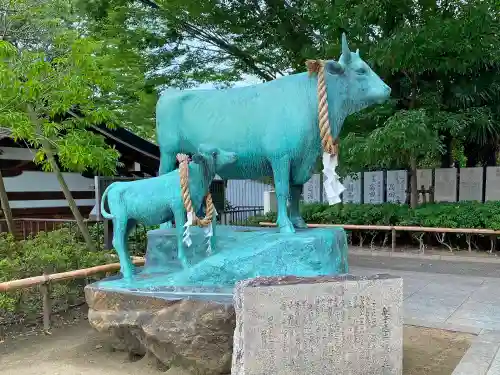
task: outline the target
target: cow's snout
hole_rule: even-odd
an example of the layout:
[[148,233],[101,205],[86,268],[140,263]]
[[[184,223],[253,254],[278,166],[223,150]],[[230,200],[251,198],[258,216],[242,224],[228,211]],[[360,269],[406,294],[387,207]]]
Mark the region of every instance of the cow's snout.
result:
[[390,97],[392,89],[391,91],[391,89],[388,85],[384,84],[384,91],[387,98]]

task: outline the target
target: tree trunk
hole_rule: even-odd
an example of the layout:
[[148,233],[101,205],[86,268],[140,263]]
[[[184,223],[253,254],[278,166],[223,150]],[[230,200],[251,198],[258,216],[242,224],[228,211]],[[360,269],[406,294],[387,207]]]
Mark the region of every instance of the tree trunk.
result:
[[40,122],[33,109],[29,104],[28,106],[28,110],[31,121],[35,124],[37,133],[40,138],[40,142],[50,164],[55,173],[64,195],[70,207],[70,209],[75,219],[86,244],[88,249],[91,251],[95,251],[96,249],[92,240],[90,234],[82,216],[70,191],[58,166],[52,151],[52,147],[47,139],[43,135]]
[[444,139],[443,141],[445,149],[445,153],[441,155],[441,168],[449,168],[453,165],[453,161],[452,150],[453,145],[452,140],[453,142],[453,137],[448,133],[443,133],[445,134],[440,134]]
[[418,196],[417,175],[417,165],[416,158],[412,157],[410,163],[410,204],[411,208],[416,208],[418,203]]
[[0,172],[0,197],[1,207],[4,213],[5,218],[6,220],[9,233],[14,236],[14,224],[12,215],[8,198],[4,183],[3,178],[1,171]]

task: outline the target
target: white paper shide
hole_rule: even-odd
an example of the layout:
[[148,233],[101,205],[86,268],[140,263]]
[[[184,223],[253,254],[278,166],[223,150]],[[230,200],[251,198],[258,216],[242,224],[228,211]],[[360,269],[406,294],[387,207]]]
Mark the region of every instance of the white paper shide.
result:
[[325,194],[330,205],[333,205],[341,202],[340,195],[345,189],[345,188],[340,181],[340,179],[336,172],[336,168],[338,165],[338,159],[337,155],[332,155],[325,152],[323,155],[323,172],[325,179],[323,184],[324,186]]

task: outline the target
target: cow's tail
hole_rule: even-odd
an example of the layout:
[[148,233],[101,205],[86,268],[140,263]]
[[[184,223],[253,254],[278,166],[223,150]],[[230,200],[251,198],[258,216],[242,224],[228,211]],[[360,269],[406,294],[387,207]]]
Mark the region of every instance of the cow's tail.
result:
[[105,210],[105,202],[107,195],[109,191],[113,186],[113,184],[112,184],[108,186],[104,192],[101,198],[100,207],[100,212],[102,216],[106,219],[112,219],[115,217],[109,213]]

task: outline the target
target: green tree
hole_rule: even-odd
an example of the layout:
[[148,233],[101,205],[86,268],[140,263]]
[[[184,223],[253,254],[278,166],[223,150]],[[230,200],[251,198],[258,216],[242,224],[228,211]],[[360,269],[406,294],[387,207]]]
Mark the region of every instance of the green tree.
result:
[[[392,88],[394,101],[383,106],[368,109],[347,119],[341,137],[341,164],[345,172],[391,165],[414,170],[418,167],[434,165],[452,166],[455,149],[463,149],[468,165],[492,163],[500,135],[500,76],[499,72],[500,44],[499,2],[495,0],[445,1],[430,0],[416,2],[408,0],[374,1],[348,0],[334,3],[323,0],[253,1],[223,2],[219,0],[95,0],[85,3],[85,12],[95,20],[106,21],[110,35],[136,40],[141,50],[155,52],[148,55],[149,69],[156,69],[150,80],[160,85],[187,87],[206,82],[224,85],[250,74],[264,80],[273,79],[280,75],[303,70],[306,58],[335,58],[339,52],[338,40],[341,32],[347,31],[352,48],[360,48],[362,55]],[[407,146],[414,151],[404,152]],[[414,190],[412,202],[416,202]],[[381,153],[385,149],[392,152]]]
[[[344,25],[362,50],[369,50],[368,59],[375,69],[393,89],[394,105],[380,117],[380,111],[372,108],[349,118],[343,131],[343,151],[348,143],[352,149],[344,154],[343,162],[352,170],[369,167],[402,167],[411,169],[414,178],[417,166],[429,165],[430,160],[437,166],[450,167],[453,163],[454,148],[463,147],[469,165],[494,163],[494,156],[500,134],[498,113],[500,94],[500,87],[498,79],[500,57],[499,8],[495,1],[477,1],[463,2],[450,0],[445,2],[420,2],[416,4],[397,1],[359,4],[355,2],[340,3],[337,9],[350,23]],[[416,181],[412,181],[411,203],[414,207],[417,200]]]
[[43,52],[34,52],[17,48],[8,42],[0,41],[0,124],[10,129],[12,138],[25,140],[38,150],[34,160],[42,165],[44,170],[55,172],[68,203],[89,248],[94,248],[90,236],[69,189],[61,173],[59,165],[72,171],[97,170],[111,175],[115,172],[118,152],[106,145],[104,138],[86,130],[90,125],[101,123],[113,124],[115,120],[114,113],[103,105],[106,101],[108,92],[113,93],[114,82],[109,74],[108,56],[102,53],[101,43],[87,38],[82,38],[76,33],[64,33],[55,38],[50,56]]

